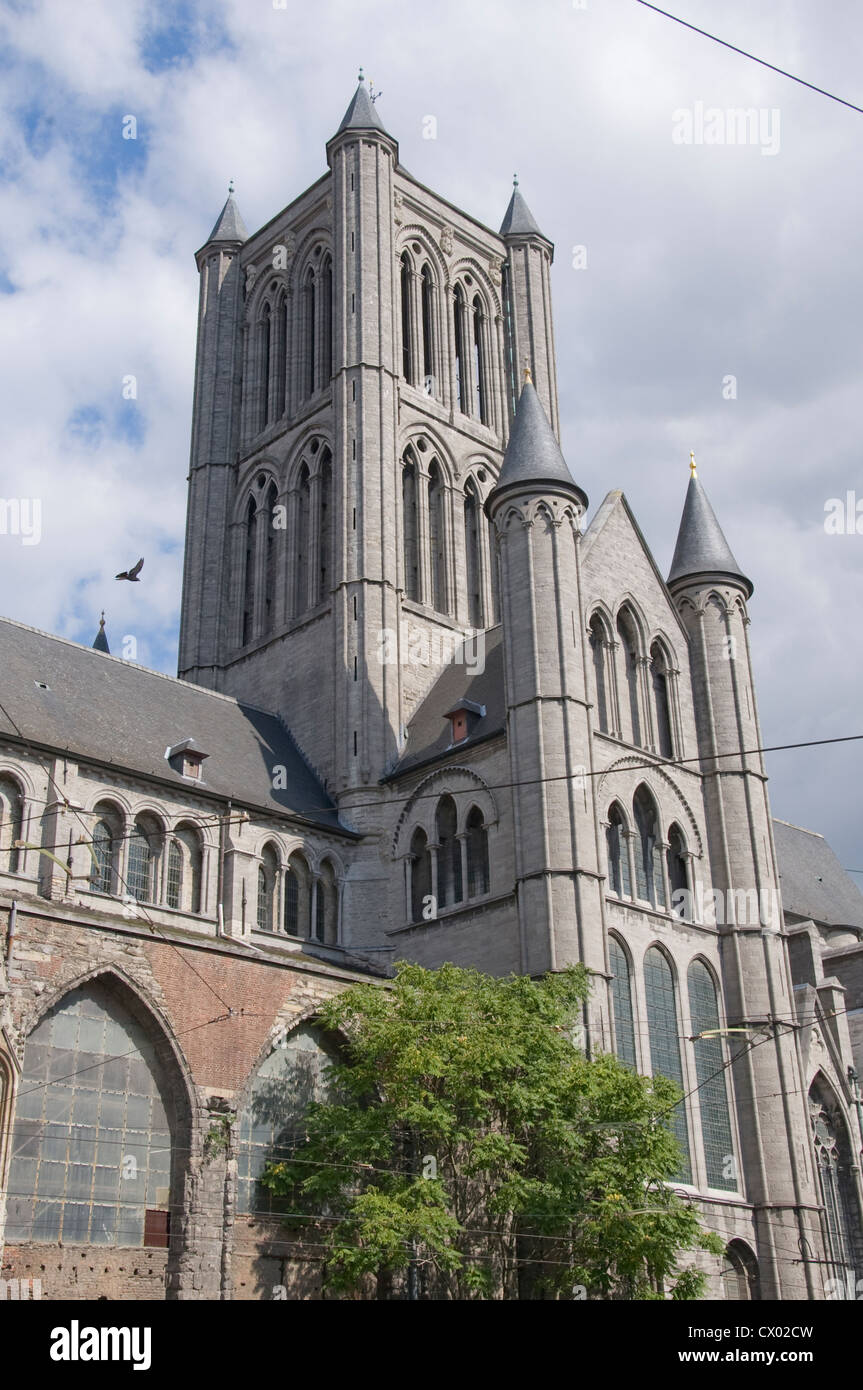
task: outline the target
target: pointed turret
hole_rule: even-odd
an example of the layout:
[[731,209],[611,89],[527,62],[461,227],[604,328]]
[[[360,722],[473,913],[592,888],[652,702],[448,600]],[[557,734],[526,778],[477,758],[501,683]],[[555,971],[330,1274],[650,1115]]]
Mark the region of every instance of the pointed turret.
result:
[[365,83],[361,68],[359,76],[359,84],[340,124],[337,133],[349,130],[365,130],[372,129],[387,133],[383,124],[377,113],[375,105]]
[[576,484],[562,454],[556,437],[531,379],[530,371],[526,372],[499,478],[486,503],[486,509],[505,492],[527,490],[542,494],[547,488],[557,492],[562,486],[578,495],[582,510],[586,510],[588,503],[585,493]]
[[733,555],[707,496],[698,478],[693,454],[691,457],[691,475],[668,581],[669,586],[694,577],[711,577],[731,579],[746,587],[747,597],[752,597],[753,584],[742,572]]
[[98,631],[92,645],[92,649],[102,652],[106,654],[110,654],[109,646],[105,630],[105,614],[103,610],[102,612]]
[[531,368],[540,402],[555,434],[559,435],[559,417],[553,330],[551,311],[550,268],[553,258],[553,245],[541,231],[518,187],[518,177],[514,176],[512,193],[500,230],[507,254],[505,331],[510,372],[511,397],[510,408],[514,411],[519,391],[518,380],[520,368],[526,365]]
[[515,178],[513,192],[499,231],[502,237],[526,235],[544,237],[529,208],[523,196],[519,190],[517,178]]

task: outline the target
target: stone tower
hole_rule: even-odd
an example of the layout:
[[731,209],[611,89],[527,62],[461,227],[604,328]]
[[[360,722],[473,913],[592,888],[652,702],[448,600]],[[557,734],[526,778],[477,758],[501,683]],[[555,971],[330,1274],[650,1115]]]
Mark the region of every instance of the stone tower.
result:
[[699,754],[703,778],[711,878],[724,910],[716,913],[728,1027],[748,1030],[735,1041],[733,1074],[748,1191],[755,1207],[765,1298],[811,1297],[812,1264],[789,1262],[788,1250],[807,1254],[818,1247],[815,1191],[804,1084],[796,1040],[791,974],[779,900],[779,886],[750,652],[747,602],[754,589],[734,558],[696,473],[694,461],[668,584],[688,633]]
[[247,236],[232,195],[198,258],[201,292],[179,674],[278,712],[352,824],[362,828],[380,778],[397,762],[411,714],[463,637],[496,623],[497,582],[491,533],[482,508],[499,470],[511,423],[516,363],[532,363],[540,396],[557,429],[557,391],[548,276],[553,250],[516,189],[499,235],[417,183],[400,164],[398,151],[362,79],[335,135],[326,145],[328,172],[257,233]]

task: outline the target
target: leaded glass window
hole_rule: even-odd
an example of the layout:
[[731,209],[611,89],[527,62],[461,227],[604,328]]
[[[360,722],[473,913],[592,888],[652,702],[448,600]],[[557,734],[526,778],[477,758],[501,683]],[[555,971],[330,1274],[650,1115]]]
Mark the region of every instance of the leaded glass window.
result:
[[617,1055],[629,1066],[636,1068],[635,1034],[629,962],[625,951],[615,937],[611,936],[609,940],[609,960]]
[[631,897],[631,880],[628,849],[623,817],[619,807],[615,804],[609,811],[609,825],[606,832],[609,882],[609,889],[619,896]]
[[701,1126],[708,1186],[730,1191],[738,1191],[728,1100],[723,1043],[721,1037],[699,1038],[702,1032],[718,1029],[720,1025],[716,989],[712,976],[704,962],[697,960],[689,966],[688,977],[689,999],[701,1120]]
[[[652,1074],[662,1074],[674,1081],[683,1091],[683,1076],[674,981],[671,966],[664,953],[652,946],[644,957],[644,979]],[[679,1182],[691,1182],[691,1163],[685,1101],[681,1100],[673,1109],[669,1117],[670,1126],[681,1147],[683,1157],[678,1177]]]
[[111,827],[105,820],[99,820],[93,831],[92,844],[93,858],[90,879],[90,888],[96,891],[110,895],[113,889],[113,848],[114,842]]
[[488,835],[481,810],[474,806],[469,813],[466,821],[468,886],[468,897],[485,895],[489,890],[489,868]]
[[155,858],[152,837],[136,824],[129,841],[128,860],[128,891],[138,901],[147,903],[154,901],[154,880]]

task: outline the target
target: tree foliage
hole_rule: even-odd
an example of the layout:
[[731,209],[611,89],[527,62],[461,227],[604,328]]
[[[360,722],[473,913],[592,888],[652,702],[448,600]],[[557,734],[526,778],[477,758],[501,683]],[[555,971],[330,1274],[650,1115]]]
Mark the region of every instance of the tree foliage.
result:
[[681,1152],[668,1126],[668,1115],[681,1093],[662,1076],[644,1079],[608,1053],[588,1059],[577,1044],[589,983],[581,965],[537,980],[515,975],[501,980],[450,965],[433,971],[402,962],[389,989],[362,983],[333,998],[321,1009],[320,1024],[341,1038],[344,1061],[331,1067],[329,1100],[309,1107],[306,1141],[291,1159],[270,1165],[262,1181],[307,1217],[303,1234],[324,1247],[327,1286],[333,1294],[357,1294],[377,1278],[378,1297],[420,1295],[435,1298],[693,1298],[701,1295],[703,1275],[680,1268],[680,1257],[698,1247],[720,1252],[718,1239],[701,1231],[695,1210],[669,1187],[680,1167]]

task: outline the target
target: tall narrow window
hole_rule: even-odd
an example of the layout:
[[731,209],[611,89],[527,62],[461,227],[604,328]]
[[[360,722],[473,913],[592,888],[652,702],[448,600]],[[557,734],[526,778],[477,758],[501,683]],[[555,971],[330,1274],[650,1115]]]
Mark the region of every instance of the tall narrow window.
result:
[[674,752],[670,716],[669,680],[667,663],[662,648],[655,642],[651,648],[650,670],[657,726],[658,750],[662,756],[671,758]]
[[590,623],[589,636],[596,694],[596,708],[598,729],[604,733],[608,733],[610,728],[609,717],[609,702],[606,675],[606,657],[607,647],[605,639],[605,631],[599,615],[594,615]]
[[854,1160],[846,1125],[834,1097],[820,1078],[816,1078],[809,1092],[809,1106],[819,1186],[824,1211],[822,1222],[831,1276],[841,1281],[843,1288],[856,1285],[856,1280],[863,1277],[863,1229],[855,1185]]
[[263,849],[258,870],[258,882],[256,922],[258,930],[273,931],[276,919],[275,906],[276,888],[278,873],[278,862],[275,850],[269,845]]
[[265,546],[264,626],[265,632],[271,632],[274,626],[275,614],[276,568],[276,551],[277,531],[275,525],[276,518],[277,492],[275,484],[271,484],[267,494],[265,514],[266,537]]
[[440,394],[435,380],[433,312],[434,292],[432,274],[430,266],[427,262],[423,267],[421,277],[421,294],[423,353],[423,386],[427,395],[438,398]]
[[500,565],[497,544],[497,536],[494,524],[489,519],[488,524],[488,551],[491,576],[492,609],[491,620],[492,624],[497,624],[500,620]]
[[461,846],[456,836],[457,817],[455,805],[451,797],[445,795],[439,803],[436,815],[436,826],[438,845],[438,898],[439,906],[444,907],[460,902],[463,897]]
[[402,495],[404,570],[405,594],[408,599],[419,601],[417,513],[417,483],[416,470],[413,462],[408,461],[403,465],[402,478]]
[[321,384],[325,389],[331,378],[333,370],[333,284],[332,261],[330,255],[326,253],[321,268],[321,352],[323,367],[323,379]]
[[299,935],[299,882],[295,871],[290,865],[286,871],[284,883],[284,931],[290,935]]
[[254,632],[256,542],[257,512],[254,498],[250,496],[246,512],[244,573],[244,589],[242,635],[242,644],[245,645],[252,640]]
[[304,464],[300,472],[298,494],[296,538],[295,593],[294,609],[295,615],[300,615],[309,607],[309,545],[310,523],[310,477],[308,467]]
[[458,408],[462,413],[467,413],[467,386],[464,337],[465,309],[464,295],[461,286],[456,286],[454,294],[454,333],[455,353],[456,397]]
[[431,897],[431,861],[425,832],[418,828],[412,836],[410,848],[410,879],[411,921],[416,922],[422,921],[427,900]]
[[270,376],[271,346],[271,309],[269,303],[265,303],[258,329],[259,359],[259,429],[265,428],[271,420]]
[[[674,979],[669,961],[659,948],[651,947],[644,957],[644,981],[647,1012],[651,1067],[654,1075],[661,1074],[673,1081],[683,1090],[683,1078]],[[691,1182],[691,1163],[685,1102],[681,1100],[673,1109],[670,1117],[670,1126],[680,1145],[684,1157],[677,1178],[683,1182]]]
[[169,907],[177,909],[181,907],[183,887],[183,858],[181,849],[176,840],[172,839],[169,844],[168,853],[166,893],[166,902]]
[[479,296],[475,296],[473,302],[472,320],[473,326],[473,344],[474,376],[478,417],[483,424],[487,424],[489,418],[487,372],[484,341],[485,317],[482,302]]
[[487,894],[489,890],[489,867],[488,834],[481,809],[474,807],[470,811],[466,821],[468,892],[470,898]]
[[329,451],[324,449],[320,469],[319,499],[320,513],[319,550],[319,575],[318,602],[329,597],[329,588],[332,581],[331,569],[332,523],[331,489],[332,473]]
[[310,929],[311,876],[308,865],[302,855],[295,851],[290,857],[284,880],[284,904],[283,913],[284,929],[287,934],[294,936],[309,936]]
[[337,920],[338,909],[336,884],[334,871],[329,860],[324,860],[321,865],[320,875],[317,881],[316,916],[316,938],[324,944],[337,944],[338,927]]
[[200,834],[192,824],[184,824],[177,827],[168,847],[166,899],[168,906],[196,914],[200,913],[202,896],[202,851]]
[[665,906],[661,854],[658,838],[658,826],[656,810],[652,797],[643,784],[636,792],[633,805],[636,833],[636,896],[656,907]]
[[104,820],[99,820],[94,828],[92,839],[93,860],[90,877],[90,887],[95,891],[108,894],[113,892],[113,874],[114,838],[110,824]]
[[405,252],[401,258],[400,284],[401,302],[402,362],[402,375],[407,383],[413,384],[412,319],[412,271],[409,256]]
[[2,776],[0,780],[0,869],[13,873],[20,872],[21,852],[16,846],[16,841],[22,839],[22,806],[20,789],[12,777]]
[[140,818],[136,823],[129,840],[128,853],[128,872],[127,876],[129,892],[138,902],[151,903],[155,901],[155,883],[157,859],[157,830],[149,823]]
[[667,865],[669,888],[671,895],[671,910],[683,920],[693,920],[693,914],[688,883],[685,853],[685,845],[682,834],[678,826],[674,825],[669,830],[668,838]]
[[440,471],[437,463],[433,461],[429,470],[428,494],[429,542],[429,556],[431,575],[431,606],[438,612],[446,612],[446,590],[443,491]]
[[640,746],[642,742],[638,687],[638,645],[633,623],[628,614],[621,612],[617,620],[617,628],[623,654],[625,683],[628,692],[630,735],[633,744]]
[[631,882],[628,851],[623,814],[616,804],[610,808],[608,829],[606,833],[609,880],[609,889],[619,896],[631,897]]
[[634,1069],[636,1065],[636,1056],[630,968],[628,958],[623,948],[614,936],[609,936],[609,962],[611,977],[611,988],[614,1016],[616,1051],[619,1058]]
[[286,365],[288,298],[283,291],[277,298],[273,323],[274,353],[274,418],[278,420],[284,416],[286,407]]
[[480,520],[479,500],[473,481],[469,478],[465,484],[464,507],[464,519],[466,574],[468,605],[468,621],[475,628],[480,628],[483,622],[481,585],[480,548],[479,532]]
[[303,332],[302,355],[304,359],[302,364],[304,392],[305,397],[313,396],[316,386],[316,356],[317,348],[316,333],[317,299],[314,271],[309,267],[303,286]]
[[701,1033],[717,1031],[720,1026],[716,986],[708,968],[703,961],[695,960],[688,970],[688,987],[702,1133],[708,1185],[722,1190],[737,1191],[736,1161],[734,1157],[726,1081],[724,1049],[721,1037],[699,1037]]

